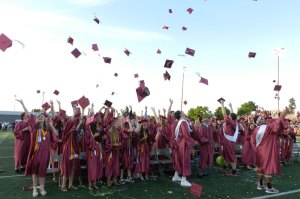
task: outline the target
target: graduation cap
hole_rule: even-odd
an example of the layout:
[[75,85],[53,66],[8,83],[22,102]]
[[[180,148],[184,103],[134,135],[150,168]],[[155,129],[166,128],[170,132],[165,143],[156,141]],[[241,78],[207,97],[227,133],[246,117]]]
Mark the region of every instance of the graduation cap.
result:
[[183,31],[186,31],[187,29],[184,25],[182,28]]
[[140,82],[140,86],[136,89],[137,99],[138,97],[138,102],[140,102],[146,97],[150,95],[150,91],[149,91],[148,87],[145,86],[145,84],[144,80],[141,80]]
[[46,112],[50,107],[51,107],[49,103],[47,102],[43,104],[42,107]]
[[159,54],[161,54],[161,50],[159,48],[156,53]]
[[114,73],[114,76],[117,77],[118,75],[118,73]]
[[78,58],[81,54],[81,52],[76,48],[71,52],[75,58]]
[[56,89],[53,93],[56,95],[58,95],[60,92],[57,90]]
[[164,80],[169,80],[170,81],[171,76],[170,75],[167,70],[163,75],[164,76]]
[[111,102],[107,100],[106,100],[104,104],[105,105],[108,107],[111,107],[112,103],[113,102]]
[[96,84],[96,88],[100,87],[99,86],[99,84]]
[[35,91],[39,94],[40,92],[40,90]]
[[62,109],[60,109],[59,112],[59,116],[61,117],[65,117],[66,115],[66,111]]
[[125,49],[124,52],[128,57],[131,53],[128,49]]
[[109,57],[103,57],[104,62],[110,64],[111,62],[111,58]]
[[202,193],[202,186],[199,185],[195,183],[192,183],[192,184],[189,191],[193,196],[200,197]]
[[134,74],[134,78],[138,78],[140,76],[138,74]]
[[76,100],[75,100],[71,102],[72,107],[77,106],[78,105],[78,101]]
[[168,30],[170,28],[167,26],[163,26],[162,29]]
[[167,68],[171,68],[173,63],[175,62],[172,60],[168,60],[168,58],[165,62],[165,63],[164,67]]
[[274,90],[275,91],[280,91],[282,86],[280,85],[275,85]]
[[88,117],[86,121],[85,125],[88,125],[94,122],[95,116],[93,115],[89,117]]
[[12,46],[12,40],[6,36],[6,35],[2,33],[0,36],[0,48],[4,53],[6,49]]
[[225,98],[224,100],[222,97],[217,100],[220,104],[222,101],[225,102]]
[[188,8],[186,11],[190,14],[194,11],[193,10],[192,8]]
[[255,52],[249,52],[248,54],[248,58],[255,58],[256,54]]
[[187,103],[186,99],[183,103],[184,103],[185,106]]
[[194,50],[190,48],[186,48],[185,53],[186,54],[192,56],[196,55],[195,54],[195,50]]
[[94,51],[98,51],[99,50],[97,44],[92,44],[92,48]]
[[98,24],[100,23],[100,20],[95,16],[93,20]]
[[67,40],[67,42],[71,44],[72,45],[73,45],[74,39],[71,37],[70,36]]
[[114,95],[115,93],[116,92],[112,92],[111,95]]
[[208,80],[202,77],[201,76],[199,83],[202,83],[208,85]]
[[172,9],[169,9],[169,13],[173,13]]
[[88,105],[89,107],[90,103],[89,99],[84,96],[83,96],[78,100],[77,101],[79,105],[80,105],[82,109],[85,109]]

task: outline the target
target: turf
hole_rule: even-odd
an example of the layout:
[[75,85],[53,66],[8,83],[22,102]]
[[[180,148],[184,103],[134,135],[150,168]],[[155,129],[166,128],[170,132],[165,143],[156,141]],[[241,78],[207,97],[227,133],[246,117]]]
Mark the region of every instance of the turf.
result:
[[[136,181],[135,183],[109,188],[102,184],[100,190],[88,191],[87,187],[82,187],[78,190],[74,191],[63,192],[59,191],[58,184],[52,181],[52,176],[47,177],[46,182],[46,189],[48,193],[47,198],[63,199],[68,198],[103,198],[107,199],[116,198],[124,199],[163,198],[177,199],[182,198],[196,198],[189,193],[189,189],[181,187],[178,183],[173,183],[171,180],[172,173],[166,173],[166,176],[162,177],[152,178],[147,182]],[[217,198],[236,199],[249,198],[268,195],[262,191],[256,190],[256,181],[255,172],[242,168],[238,171],[239,177],[227,177],[218,171],[216,166],[211,171],[210,176],[202,179],[198,178],[193,171],[193,174],[189,180],[201,185],[203,188],[201,198],[207,198],[212,199]],[[0,174],[0,198],[10,199],[11,198],[32,198],[32,191],[23,191],[22,188],[25,185],[31,185],[31,177],[21,176],[9,178],[3,178],[3,176],[10,176],[15,175],[14,170],[13,148],[14,144],[14,138],[12,133],[6,133],[0,132],[0,155],[0,167],[6,171]],[[299,189],[300,185],[300,172],[298,172],[300,164],[298,160],[293,165],[283,167],[283,174],[277,177],[273,177],[273,185],[282,192]],[[293,199],[300,198],[300,193],[277,197],[280,198],[286,198]]]

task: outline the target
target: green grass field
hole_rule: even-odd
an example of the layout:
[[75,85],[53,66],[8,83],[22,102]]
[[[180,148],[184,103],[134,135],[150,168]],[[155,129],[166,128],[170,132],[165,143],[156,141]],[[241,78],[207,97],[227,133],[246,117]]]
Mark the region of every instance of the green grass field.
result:
[[[180,185],[171,181],[171,173],[163,177],[154,178],[147,182],[136,181],[137,182],[116,187],[107,188],[104,184],[99,190],[89,191],[84,186],[78,190],[74,191],[63,192],[59,191],[58,184],[52,181],[52,176],[47,177],[46,184],[47,198],[63,199],[68,198],[103,198],[107,199],[116,198],[124,199],[163,198],[177,199],[186,198],[196,198],[189,193],[189,189],[181,187]],[[255,172],[242,168],[238,171],[239,177],[227,177],[217,171],[217,167],[213,167],[210,176],[202,179],[197,178],[194,171],[189,181],[199,184],[203,187],[202,198],[207,198],[212,199],[216,198],[237,199],[250,198],[268,195],[263,191],[256,190],[256,181]],[[23,191],[22,188],[25,185],[31,185],[31,178],[24,176],[14,176],[14,161],[13,154],[14,138],[12,133],[6,133],[0,132],[0,167],[6,171],[0,174],[0,198],[10,199],[11,198],[22,198],[20,199],[32,198],[32,191]],[[283,167],[283,175],[278,177],[273,177],[273,186],[283,192],[300,189],[300,174],[299,169],[300,164],[298,160],[291,166]],[[278,197],[287,199],[300,198],[300,192]]]

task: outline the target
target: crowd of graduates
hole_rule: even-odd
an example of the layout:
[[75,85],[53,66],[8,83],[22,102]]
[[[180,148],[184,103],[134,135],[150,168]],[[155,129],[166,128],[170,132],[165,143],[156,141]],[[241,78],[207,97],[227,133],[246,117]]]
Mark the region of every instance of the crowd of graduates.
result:
[[[99,189],[99,181],[105,181],[108,187],[133,182],[137,178],[143,181],[148,180],[151,172],[150,151],[166,148],[170,149],[173,161],[173,168],[175,173],[171,181],[179,181],[182,186],[190,187],[191,183],[186,179],[191,175],[190,160],[191,149],[193,148],[200,152],[198,176],[203,177],[209,174],[208,169],[212,168],[216,151],[214,150],[217,145],[218,150],[217,155],[222,156],[226,163],[219,169],[226,174],[233,177],[238,175],[236,169],[237,165],[236,148],[242,145],[241,160],[249,170],[256,168],[258,177],[257,189],[265,189],[267,193],[279,193],[271,184],[271,175],[281,175],[280,161],[287,165],[292,164],[291,157],[295,140],[295,131],[293,127],[293,123],[285,118],[288,111],[284,110],[279,118],[273,118],[265,112],[239,118],[234,114],[230,103],[231,114],[227,115],[224,106],[224,101],[221,102],[224,120],[218,120],[214,118],[206,118],[199,116],[199,120],[193,121],[189,120],[181,111],[171,112],[173,102],[170,98],[170,106],[161,112],[153,107],[150,108],[154,116],[149,116],[148,107],[138,116],[130,106],[119,112],[113,108],[111,103],[107,103],[98,111],[94,111],[93,103],[85,114],[86,105],[77,101],[72,102],[73,116],[67,116],[65,111],[58,105],[59,110],[55,113],[53,101],[44,104],[42,111],[38,116],[31,115],[24,104],[23,100],[18,100],[24,108],[24,112],[21,116],[22,121],[17,123],[14,130],[15,138],[15,170],[19,173],[25,171],[25,175],[32,175],[33,189],[33,197],[48,194],[45,190],[45,178],[48,168],[55,166],[51,161],[51,156],[56,153],[61,157],[59,174],[62,178],[61,192],[79,189],[73,182],[75,177],[77,178],[80,172],[81,157],[83,153],[86,160],[88,185],[88,190]],[[264,176],[266,183],[262,182]]]

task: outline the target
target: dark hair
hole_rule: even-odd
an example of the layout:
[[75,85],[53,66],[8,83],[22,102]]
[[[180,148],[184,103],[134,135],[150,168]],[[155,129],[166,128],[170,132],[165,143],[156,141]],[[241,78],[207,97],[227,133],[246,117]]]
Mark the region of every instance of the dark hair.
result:
[[255,119],[253,119],[255,124],[257,124],[257,119],[261,116],[258,115],[253,118]]
[[230,113],[230,116],[232,120],[236,120],[237,119],[237,115],[234,113]]
[[21,120],[23,120],[25,116],[25,112],[22,112],[20,115]]
[[175,112],[174,115],[175,119],[179,120],[181,117],[181,110],[180,112],[179,110]]

